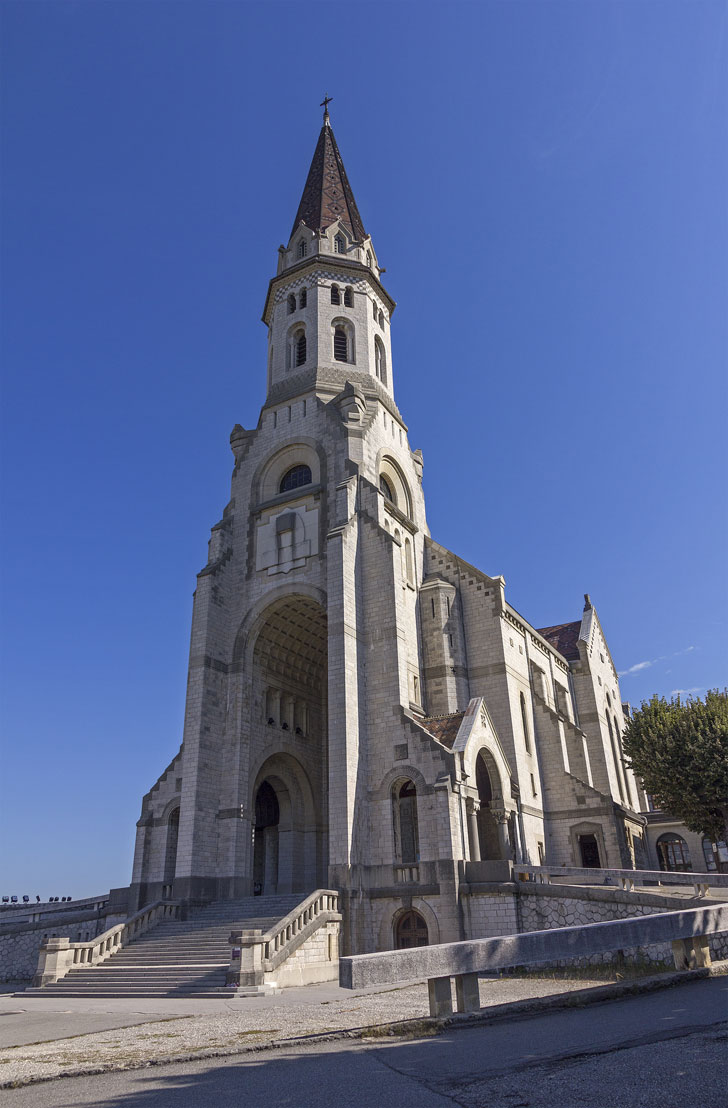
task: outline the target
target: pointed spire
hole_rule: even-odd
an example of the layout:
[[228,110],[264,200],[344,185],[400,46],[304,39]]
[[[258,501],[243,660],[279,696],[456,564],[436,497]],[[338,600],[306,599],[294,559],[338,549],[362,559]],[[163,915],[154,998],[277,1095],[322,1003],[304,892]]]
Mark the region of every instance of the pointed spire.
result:
[[313,231],[326,228],[338,219],[357,241],[364,239],[366,234],[330,123],[328,104],[332,98],[326,97],[322,104],[324,108],[324,120],[292,230],[292,234],[302,221]]

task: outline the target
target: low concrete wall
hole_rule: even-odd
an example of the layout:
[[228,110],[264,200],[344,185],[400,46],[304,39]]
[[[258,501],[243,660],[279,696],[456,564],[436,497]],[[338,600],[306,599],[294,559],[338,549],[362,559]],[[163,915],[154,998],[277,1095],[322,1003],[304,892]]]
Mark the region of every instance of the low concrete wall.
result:
[[686,938],[691,947],[699,936],[711,937],[728,931],[728,903],[708,907],[659,913],[654,916],[610,921],[563,929],[555,929],[487,939],[471,940],[434,946],[347,957],[340,959],[340,982],[343,987],[358,988],[366,986],[492,972],[509,967],[558,964],[562,960],[573,965],[575,959],[587,958],[604,953],[672,943]]
[[117,917],[107,915],[91,908],[79,911],[54,913],[41,920],[12,923],[0,922],[0,982],[30,982],[36,972],[41,945],[44,939],[51,937],[68,937],[72,941],[83,941],[92,939],[105,930],[121,920]]

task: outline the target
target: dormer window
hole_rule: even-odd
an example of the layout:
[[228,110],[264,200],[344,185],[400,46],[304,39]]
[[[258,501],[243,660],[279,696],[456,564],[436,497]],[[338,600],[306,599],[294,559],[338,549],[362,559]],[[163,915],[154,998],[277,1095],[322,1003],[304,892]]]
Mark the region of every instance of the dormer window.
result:
[[343,235],[337,234],[334,240],[334,252],[338,254],[342,254],[346,253],[346,241]]
[[331,303],[335,305],[340,305],[341,301],[340,290],[337,284],[333,284],[331,287]]
[[296,309],[296,300],[295,295],[292,293],[287,296],[287,304],[288,314],[292,314]]
[[307,306],[307,289],[305,288],[301,290],[299,300],[299,307],[302,309]]
[[344,293],[344,305],[348,307],[353,307],[353,292],[351,287],[346,287]]
[[300,259],[307,257],[307,243],[303,238],[299,243],[297,249],[297,257]]

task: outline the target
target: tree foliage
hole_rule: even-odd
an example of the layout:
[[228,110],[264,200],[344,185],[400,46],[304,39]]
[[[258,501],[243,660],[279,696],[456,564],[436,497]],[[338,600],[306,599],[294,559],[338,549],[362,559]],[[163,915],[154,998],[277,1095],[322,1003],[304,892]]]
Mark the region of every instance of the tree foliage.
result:
[[706,835],[714,841],[725,839],[728,814],[728,691],[710,690],[704,700],[690,698],[682,703],[679,696],[670,701],[656,696],[644,703],[629,722],[624,737],[624,749],[633,770],[643,781],[645,789],[662,809],[677,817],[692,831]]

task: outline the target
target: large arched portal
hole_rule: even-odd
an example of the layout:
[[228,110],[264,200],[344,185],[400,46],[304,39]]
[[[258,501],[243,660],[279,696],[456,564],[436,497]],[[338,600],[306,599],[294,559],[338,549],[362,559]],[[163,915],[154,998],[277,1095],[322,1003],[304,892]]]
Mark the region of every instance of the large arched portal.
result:
[[303,595],[290,595],[273,603],[263,614],[256,628],[253,658],[252,773],[250,803],[255,814],[251,866],[254,889],[268,894],[307,891],[325,885],[328,865],[327,830],[327,623],[325,611],[315,600]]

